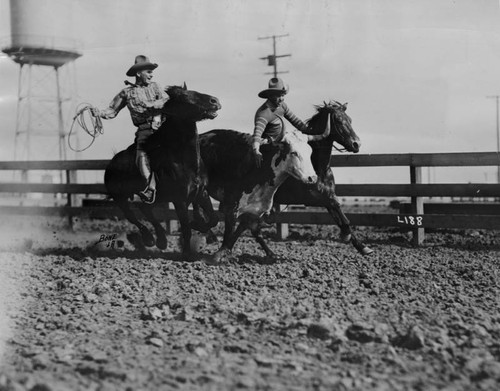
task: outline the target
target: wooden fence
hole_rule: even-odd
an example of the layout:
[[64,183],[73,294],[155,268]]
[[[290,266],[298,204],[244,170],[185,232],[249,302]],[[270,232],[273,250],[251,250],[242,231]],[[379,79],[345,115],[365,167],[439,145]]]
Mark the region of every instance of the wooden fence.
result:
[[[414,245],[422,244],[425,228],[463,228],[500,230],[500,203],[492,203],[487,212],[477,210],[474,204],[462,205],[460,210],[451,211],[436,209],[427,211],[423,201],[428,197],[464,197],[469,199],[490,198],[500,199],[500,184],[480,183],[422,183],[423,167],[480,166],[500,166],[500,154],[495,152],[475,153],[388,154],[335,155],[331,159],[331,167],[388,167],[403,166],[409,168],[409,180],[407,184],[338,184],[336,189],[339,197],[367,197],[408,198],[410,204],[398,213],[351,213],[346,215],[354,226],[393,226],[406,227],[414,232]],[[81,215],[93,217],[112,216],[121,217],[121,213],[115,207],[86,207],[73,204],[73,194],[106,194],[106,189],[102,183],[84,184],[74,182],[75,172],[82,170],[105,170],[108,160],[74,160],[70,161],[8,161],[0,162],[0,170],[11,170],[25,172],[36,170],[61,170],[65,173],[66,183],[59,184],[45,183],[0,183],[0,193],[24,194],[29,193],[58,193],[66,195],[67,204],[59,207],[23,206],[0,206],[0,213],[21,214],[61,215],[71,217]],[[316,212],[291,210],[278,214],[276,218],[280,232],[286,236],[287,224],[331,224],[333,219],[325,212]],[[160,206],[168,219],[176,220],[175,212],[164,206]]]

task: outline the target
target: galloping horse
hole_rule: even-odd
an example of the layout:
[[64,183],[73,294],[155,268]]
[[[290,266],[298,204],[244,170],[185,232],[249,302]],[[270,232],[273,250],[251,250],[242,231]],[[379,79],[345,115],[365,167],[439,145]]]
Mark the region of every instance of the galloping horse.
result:
[[308,206],[324,206],[340,229],[340,237],[343,242],[350,242],[363,256],[374,252],[357,239],[352,231],[349,221],[343,212],[335,192],[335,182],[333,173],[330,167],[330,160],[334,142],[338,143],[348,152],[358,153],[361,145],[360,140],[351,126],[352,120],[346,113],[347,104],[341,104],[335,100],[320,106],[316,106],[317,113],[308,121],[308,128],[317,129],[319,124],[325,122],[325,117],[329,118],[331,126],[330,136],[320,140],[310,142],[313,152],[311,157],[312,163],[318,176],[318,181],[314,188],[307,187],[292,178],[288,179],[278,190],[274,199],[277,204],[302,204]]
[[[308,133],[315,135],[321,134],[328,125],[331,129],[327,137],[317,137],[308,142],[312,148],[311,161],[318,178],[317,182],[313,186],[290,176],[278,189],[274,197],[274,202],[282,204],[303,204],[307,206],[324,206],[331,215],[341,230],[341,239],[346,242],[350,241],[359,252],[364,255],[370,254],[372,250],[359,241],[352,232],[349,221],[341,209],[340,204],[335,193],[335,183],[333,174],[330,168],[330,158],[334,142],[338,143],[347,151],[357,153],[360,148],[360,141],[351,125],[351,119],[346,113],[346,106],[335,101],[316,107],[317,113],[307,121]],[[251,156],[251,148],[249,144],[244,151],[239,150],[233,151],[234,147],[223,138],[215,139],[208,139],[209,132],[200,136],[201,156],[207,168],[209,179],[208,189],[211,196],[217,199],[218,195],[213,189],[215,184],[222,181],[228,183],[246,175],[241,166],[247,164],[245,159]],[[229,239],[233,234],[236,220],[234,211],[229,207],[223,204],[223,210],[226,217],[223,245],[215,257],[220,259],[226,255],[220,252],[225,248],[231,249],[234,242]],[[252,233],[269,258],[276,257],[266,244],[260,233],[260,225],[254,223],[251,227]],[[216,164],[216,156],[220,160],[225,162],[224,166]],[[227,150],[226,156],[220,157],[221,150]],[[264,220],[270,222],[272,215]],[[212,169],[217,166],[217,170]]]
[[[166,120],[161,126],[149,139],[146,147],[149,154],[152,168],[158,178],[157,201],[162,202],[173,202],[180,224],[183,242],[182,259],[190,259],[190,249],[191,227],[188,214],[188,206],[194,201],[202,207],[209,217],[206,224],[197,224],[196,229],[203,231],[217,224],[217,217],[213,210],[205,188],[207,181],[200,155],[196,121],[215,118],[221,106],[218,99],[212,96],[189,90],[185,87],[173,86],[168,88],[167,92],[170,98],[161,110],[166,114]],[[136,148],[134,144],[114,156],[105,171],[105,183],[108,193],[123,212],[126,218],[139,229],[144,245],[153,246],[155,241],[148,228],[141,223],[130,208],[129,200],[146,185],[135,163]],[[140,203],[140,209],[146,218],[153,223],[157,235],[156,246],[162,249],[166,248],[167,243],[164,229],[153,215],[151,205]]]

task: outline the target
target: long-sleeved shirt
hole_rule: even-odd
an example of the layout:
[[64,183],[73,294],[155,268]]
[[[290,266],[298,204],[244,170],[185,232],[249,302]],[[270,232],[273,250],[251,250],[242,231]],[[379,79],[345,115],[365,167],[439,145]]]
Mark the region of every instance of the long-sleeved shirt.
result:
[[115,96],[108,107],[100,112],[100,117],[107,119],[114,118],[125,106],[129,109],[133,124],[138,126],[151,121],[154,116],[158,115],[161,111],[159,107],[169,99],[168,95],[156,82],[152,82],[146,86],[136,86],[126,87]]
[[267,137],[275,141],[280,141],[283,137],[285,126],[283,118],[285,118],[295,127],[301,131],[308,129],[304,122],[299,119],[288,107],[284,101],[280,105],[275,106],[268,100],[261,106],[260,106],[255,115],[254,125],[253,142],[254,145],[262,143],[262,138]]

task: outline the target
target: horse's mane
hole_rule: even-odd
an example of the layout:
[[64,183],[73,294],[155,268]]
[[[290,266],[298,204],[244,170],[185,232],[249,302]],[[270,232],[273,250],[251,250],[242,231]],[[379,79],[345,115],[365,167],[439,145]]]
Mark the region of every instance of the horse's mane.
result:
[[[346,106],[334,100],[329,102],[325,102],[321,105],[314,105],[316,113],[308,119],[305,123],[309,130],[321,129],[321,131],[317,130],[319,135],[323,130],[321,127],[324,123],[321,122],[324,121],[324,115],[331,113],[335,113],[334,117],[337,117],[337,113],[344,113]],[[315,134],[316,132],[310,133]]]
[[168,85],[165,89],[165,92],[168,94],[171,99],[174,99],[180,96],[183,91],[187,91],[185,90],[187,89],[181,86],[173,85],[169,86]]
[[345,110],[346,104],[342,104],[335,100],[328,101],[328,103],[324,101],[322,105],[315,105],[313,106],[316,111],[317,112],[306,121],[306,126],[311,127],[317,123],[325,112],[329,113],[334,112],[338,110]]

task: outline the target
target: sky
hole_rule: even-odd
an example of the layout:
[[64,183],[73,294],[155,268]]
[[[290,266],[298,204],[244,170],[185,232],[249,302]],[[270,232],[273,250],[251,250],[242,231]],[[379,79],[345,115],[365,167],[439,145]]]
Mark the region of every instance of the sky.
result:
[[[361,153],[389,153],[470,152],[496,151],[496,101],[487,97],[500,94],[500,9],[498,0],[180,0],[142,2],[127,0],[36,0],[48,17],[36,13],[38,30],[28,33],[55,36],[54,42],[67,43],[71,37],[82,56],[73,63],[76,82],[75,103],[86,102],[103,109],[124,86],[125,74],[137,54],[144,54],[160,66],[154,71],[154,79],[162,85],[179,85],[186,81],[188,88],[219,97],[222,107],[216,119],[199,123],[200,133],[216,128],[229,128],[252,133],[254,113],[263,101],[256,94],[266,88],[272,70],[262,58],[272,53],[272,40],[259,38],[275,35],[288,35],[277,40],[277,54],[292,54],[278,60],[278,70],[287,72],[280,75],[289,87],[286,101],[294,113],[305,120],[314,114],[313,106],[332,99],[348,103],[348,112],[362,144]],[[0,111],[4,141],[0,147],[0,160],[13,160],[19,66],[4,55],[0,59]],[[131,143],[135,131],[125,108],[116,119],[104,121],[104,132],[87,151],[67,155],[80,159],[107,159]],[[9,0],[0,0],[0,42],[7,47],[12,33]],[[464,180],[494,181],[496,174],[495,168],[459,169]],[[78,133],[83,147],[90,141],[84,133]],[[47,146],[47,159],[54,158],[54,146]],[[45,27],[39,20],[48,20]],[[37,146],[50,142],[44,139]],[[342,182],[352,182],[346,176]]]

